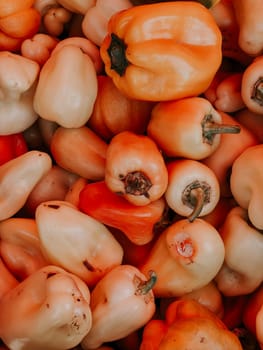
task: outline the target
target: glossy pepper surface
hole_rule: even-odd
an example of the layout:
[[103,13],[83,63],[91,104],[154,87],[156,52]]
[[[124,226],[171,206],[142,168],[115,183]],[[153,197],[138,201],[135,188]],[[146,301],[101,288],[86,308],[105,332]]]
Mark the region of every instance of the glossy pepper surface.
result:
[[119,12],[111,17],[108,23],[108,32],[101,45],[100,49],[101,57],[105,64],[106,73],[111,77],[118,88],[124,93],[130,97],[144,100],[159,101],[175,99],[191,96],[199,95],[207,89],[221,63],[222,58],[221,45],[222,38],[221,33],[213,17],[207,8],[199,3],[191,1],[176,1],[136,6]]

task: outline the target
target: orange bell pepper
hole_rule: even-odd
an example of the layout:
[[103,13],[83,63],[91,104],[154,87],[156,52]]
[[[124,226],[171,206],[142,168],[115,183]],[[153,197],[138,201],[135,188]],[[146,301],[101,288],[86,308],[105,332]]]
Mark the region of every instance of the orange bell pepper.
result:
[[189,97],[183,99],[159,102],[152,108],[151,118],[148,124],[147,133],[156,143],[165,154],[170,157],[181,157],[199,160],[203,159],[214,153],[219,146],[221,141],[222,134],[230,133],[233,138],[237,137],[232,135],[240,132],[240,127],[234,121],[231,123],[223,123],[221,115],[206,98],[200,97]]
[[26,39],[32,36],[37,33],[40,27],[41,20],[41,16],[39,12],[34,8],[34,0],[13,0],[9,1],[1,0],[0,3],[0,48],[3,52],[4,50],[13,51],[19,51],[19,50],[24,39]]
[[105,171],[105,182],[109,189],[113,192],[123,196],[129,202],[136,205],[146,205],[161,198],[164,194],[166,190],[168,182],[168,173],[164,158],[156,144],[151,138],[145,135],[139,135],[133,132],[127,131],[123,131],[114,136],[111,140],[106,150]]
[[221,33],[212,15],[206,7],[197,2],[189,1],[176,1],[135,6],[117,13],[111,17],[108,23],[108,32],[101,45],[100,49],[106,72],[113,80],[117,87],[129,97],[144,100],[159,101],[175,99],[201,94],[209,85],[220,65],[222,57],[221,44]]
[[212,312],[198,302],[193,300],[180,299],[173,302],[169,305],[166,312],[166,316],[164,320],[152,319],[146,324],[143,330],[142,342],[139,350],[171,350],[178,349],[183,350],[192,349],[199,350],[214,349],[223,350],[227,349],[236,350],[241,350],[243,349],[237,336],[227,328],[221,320]]

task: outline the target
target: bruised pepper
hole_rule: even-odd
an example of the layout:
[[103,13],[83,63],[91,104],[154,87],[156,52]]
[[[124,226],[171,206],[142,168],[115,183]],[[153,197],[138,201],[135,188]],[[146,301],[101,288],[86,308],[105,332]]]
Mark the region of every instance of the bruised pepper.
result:
[[190,1],[177,1],[136,6],[117,13],[110,18],[108,25],[108,32],[100,47],[101,57],[105,64],[106,72],[121,91],[131,98],[154,101],[160,101],[183,98],[189,96],[195,96],[202,93],[207,89],[220,65],[222,57],[221,46],[221,33],[213,17],[207,8],[199,3]]

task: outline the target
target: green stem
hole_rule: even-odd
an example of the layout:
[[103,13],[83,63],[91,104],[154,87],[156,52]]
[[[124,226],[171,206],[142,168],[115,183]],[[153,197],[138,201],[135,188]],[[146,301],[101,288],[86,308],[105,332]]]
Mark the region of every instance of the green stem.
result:
[[150,292],[149,291],[153,289],[154,285],[155,285],[157,280],[157,276],[155,272],[151,270],[150,272],[149,270],[149,279],[146,281],[142,281],[141,279],[137,286],[135,294],[138,295],[145,295]]
[[204,118],[201,123],[203,140],[205,143],[212,144],[214,139],[215,135],[220,134],[235,134],[240,133],[241,129],[240,126],[236,125],[230,125],[222,124],[214,122],[211,114],[207,114]]
[[192,222],[199,216],[205,204],[210,202],[211,189],[208,183],[201,181],[196,180],[188,185],[184,190],[182,194],[182,203],[193,209],[192,213],[188,216],[188,221]]
[[199,187],[200,188],[193,189],[191,192],[191,198],[192,196],[194,203],[195,201],[195,206],[192,212],[188,217],[189,222],[193,222],[200,214],[204,206],[205,198],[204,190],[203,189]]

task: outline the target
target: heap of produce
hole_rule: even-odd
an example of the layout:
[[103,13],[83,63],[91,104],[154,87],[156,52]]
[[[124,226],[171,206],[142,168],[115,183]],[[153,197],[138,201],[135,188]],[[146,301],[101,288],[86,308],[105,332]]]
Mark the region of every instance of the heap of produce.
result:
[[148,0],[0,0],[0,350],[263,350],[263,25],[263,8],[261,0],[160,1]]

